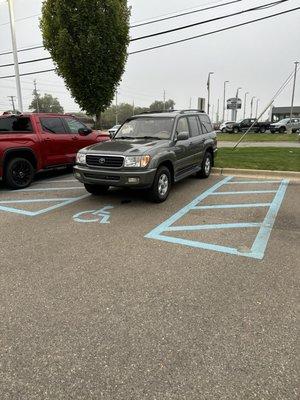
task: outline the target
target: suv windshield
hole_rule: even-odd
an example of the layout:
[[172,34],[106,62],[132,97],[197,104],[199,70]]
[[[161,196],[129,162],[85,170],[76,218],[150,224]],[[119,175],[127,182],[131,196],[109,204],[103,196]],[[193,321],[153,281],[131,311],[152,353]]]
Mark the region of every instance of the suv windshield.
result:
[[127,121],[118,132],[114,139],[140,139],[144,138],[163,139],[169,139],[171,138],[174,121],[174,118],[154,117],[142,117],[133,119]]

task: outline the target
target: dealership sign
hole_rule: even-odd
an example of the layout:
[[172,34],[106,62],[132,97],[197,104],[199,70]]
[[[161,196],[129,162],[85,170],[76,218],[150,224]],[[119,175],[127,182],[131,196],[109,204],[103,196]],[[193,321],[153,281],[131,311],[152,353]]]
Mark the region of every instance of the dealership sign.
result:
[[227,100],[227,108],[228,110],[232,110],[241,109],[242,107],[242,100],[238,98],[231,98]]

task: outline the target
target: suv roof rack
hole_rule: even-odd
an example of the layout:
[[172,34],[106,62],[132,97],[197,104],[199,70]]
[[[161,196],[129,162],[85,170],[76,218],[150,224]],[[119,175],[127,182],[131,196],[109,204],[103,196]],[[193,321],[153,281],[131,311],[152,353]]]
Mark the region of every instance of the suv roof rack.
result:
[[189,113],[187,112],[200,113],[204,113],[205,111],[198,109],[183,109],[185,110],[181,110],[180,113],[180,114]]
[[157,111],[145,111],[140,113],[143,114],[154,114],[158,113],[156,114],[163,113],[170,113],[178,111],[179,110],[159,110]]

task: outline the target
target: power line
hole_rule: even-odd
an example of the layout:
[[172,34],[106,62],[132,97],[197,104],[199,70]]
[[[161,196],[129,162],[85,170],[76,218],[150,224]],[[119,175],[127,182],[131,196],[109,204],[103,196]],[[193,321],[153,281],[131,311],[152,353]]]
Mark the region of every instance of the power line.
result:
[[185,42],[199,38],[222,32],[250,24],[268,19],[285,14],[296,11],[300,9],[300,7],[298,7],[278,13],[267,16],[252,20],[246,22],[220,29],[206,33],[179,40],[170,42],[160,45],[150,47],[140,50],[139,50],[129,53],[129,55],[138,54],[144,52],[146,52],[157,49]]
[[[175,28],[170,30],[159,32],[152,34],[136,38],[129,40],[132,42],[157,36],[177,31],[197,26],[220,20],[239,15],[250,12],[272,7],[288,1],[290,0],[280,0],[278,1],[274,1],[270,3],[252,8],[244,10],[234,13],[199,22],[181,27]],[[43,61],[52,59],[50,57],[46,57],[42,58],[29,60],[18,63],[20,64],[24,64]],[[13,63],[6,64],[0,65],[0,67],[9,67],[15,65]]]
[[[27,47],[29,48],[18,49],[18,52],[22,52],[29,51],[37,49],[44,48],[44,46],[42,45],[35,45],[37,46]],[[13,52],[9,50],[10,51],[7,51],[0,53],[0,56],[4,55],[8,55],[13,53]]]
[[290,0],[280,0],[278,1],[274,1],[271,3],[266,4],[261,6],[258,6],[237,12],[225,15],[225,16],[216,17],[208,20],[202,21],[195,23],[167,30],[143,36],[136,38],[131,39],[131,42],[158,36],[178,31],[205,24],[232,17],[235,16],[250,12],[257,11],[267,8],[273,7],[286,2]]
[[225,3],[207,7],[191,11],[186,12],[182,12],[182,13],[170,16],[164,17],[159,17],[156,19],[131,25],[131,28],[134,28],[152,24],[155,23],[164,21],[180,17],[205,11],[221,7],[243,1],[241,0],[233,0],[235,1],[230,1]]
[[[296,11],[300,9],[300,6],[292,9],[284,11],[267,16],[252,20],[242,23],[213,31],[198,35],[183,39],[166,43],[164,44],[151,47],[143,49],[128,53],[128,55],[138,54],[144,52],[146,52],[165,47],[185,42],[199,38],[207,36],[226,31],[240,27],[245,26],[250,24],[268,19]],[[48,72],[52,72],[55,71],[55,68],[45,70],[26,73],[20,74],[20,76],[27,76],[36,74],[40,74]],[[14,75],[10,75],[6,76],[0,76],[0,79],[13,78],[16,76]]]

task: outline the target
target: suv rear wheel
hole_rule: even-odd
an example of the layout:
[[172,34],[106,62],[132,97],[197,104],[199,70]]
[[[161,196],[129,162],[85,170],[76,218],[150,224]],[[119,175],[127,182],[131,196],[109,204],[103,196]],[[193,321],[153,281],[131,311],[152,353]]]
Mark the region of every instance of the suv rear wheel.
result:
[[211,153],[207,152],[206,152],[203,159],[201,166],[201,170],[197,173],[197,177],[205,179],[209,177],[211,172],[212,166],[212,157]]
[[239,128],[235,127],[233,129],[233,133],[237,134],[238,132],[239,134]]
[[84,184],[86,190],[90,193],[94,195],[101,195],[107,193],[109,186],[105,185],[98,185]]
[[260,133],[265,133],[266,132],[266,128],[264,127],[260,127]]
[[163,166],[158,169],[158,170],[155,176],[153,184],[149,192],[151,200],[157,203],[159,203],[164,202],[167,198],[169,194],[171,187],[171,176],[170,172],[168,168],[164,166]]
[[5,169],[5,182],[10,188],[15,189],[22,189],[28,187],[32,183],[34,176],[34,168],[30,161],[24,158],[12,158],[8,163]]

